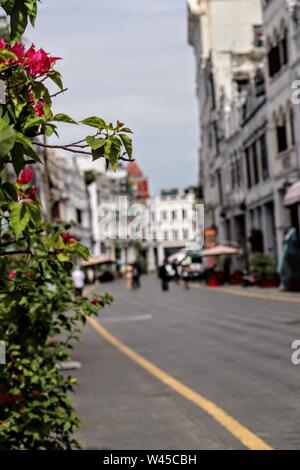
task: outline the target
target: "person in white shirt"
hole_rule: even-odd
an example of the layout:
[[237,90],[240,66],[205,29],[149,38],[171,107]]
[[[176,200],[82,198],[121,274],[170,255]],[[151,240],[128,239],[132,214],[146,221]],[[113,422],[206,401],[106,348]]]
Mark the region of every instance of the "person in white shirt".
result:
[[79,268],[81,267],[77,267],[73,270],[72,274],[72,278],[77,295],[81,296],[84,287],[85,281],[85,276],[84,272]]

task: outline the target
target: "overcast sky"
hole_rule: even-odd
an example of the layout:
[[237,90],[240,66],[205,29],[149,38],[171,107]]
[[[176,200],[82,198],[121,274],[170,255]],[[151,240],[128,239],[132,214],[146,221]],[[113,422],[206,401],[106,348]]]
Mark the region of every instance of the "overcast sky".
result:
[[[145,174],[149,177],[151,191],[154,195],[163,187],[184,187],[197,182],[197,109],[195,95],[195,70],[192,50],[186,43],[186,0],[43,0],[35,30],[27,32],[27,38],[54,55],[63,57],[57,68],[63,73],[65,85],[70,89],[65,95],[56,98],[55,111],[67,113],[77,119],[97,114],[107,120],[121,120],[134,130],[134,142],[135,156]],[[82,130],[64,125],[61,129],[62,141],[71,140],[81,136]]]

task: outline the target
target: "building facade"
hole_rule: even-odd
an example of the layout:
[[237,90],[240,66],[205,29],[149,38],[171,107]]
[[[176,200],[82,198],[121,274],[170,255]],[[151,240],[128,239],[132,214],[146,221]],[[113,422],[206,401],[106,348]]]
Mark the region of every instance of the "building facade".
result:
[[260,0],[229,0],[225,2],[208,0],[188,0],[188,37],[190,45],[194,48],[196,63],[196,89],[200,116],[199,131],[201,138],[201,159],[200,163],[202,180],[199,185],[203,187],[204,199],[206,207],[206,226],[220,226],[222,171],[222,157],[225,135],[225,115],[230,113],[232,103],[235,99],[238,92],[242,92],[247,85],[252,64],[249,56],[255,53],[255,47],[253,43],[254,29],[261,24],[261,17]]
[[[288,208],[286,196],[288,190],[299,178],[299,140],[295,130],[299,125],[299,107],[292,102],[292,83],[300,77],[300,4],[299,0],[227,1],[194,0],[188,2],[189,43],[193,46],[196,58],[197,78],[197,95],[200,113],[201,159],[200,163],[207,224],[217,227],[219,242],[234,242],[245,248],[246,253],[252,252],[249,241],[254,232],[261,232],[261,243],[263,251],[276,259],[281,258],[284,233],[293,225],[299,225],[299,203]],[[228,24],[235,25],[229,32]]]
[[202,232],[202,228],[198,226],[201,221],[201,213],[199,218],[195,209],[196,200],[195,193],[190,191],[182,195],[177,191],[170,194],[163,192],[160,196],[147,200],[148,218],[146,230],[148,240],[143,242],[148,245],[149,257],[152,261],[155,260],[156,266],[161,265],[166,257],[168,257],[177,252],[181,249],[190,246],[197,246],[197,234]]
[[[74,237],[90,250],[92,249],[92,233],[90,228],[91,224],[89,200],[86,184],[78,164],[77,158],[73,155],[52,151],[47,151],[47,165],[40,166],[40,165],[34,167],[34,182],[37,186],[45,217],[48,222],[60,222],[64,224],[70,224],[70,231]],[[48,218],[46,213],[48,211]]]
[[292,102],[292,83],[297,77],[297,70],[299,66],[300,52],[297,40],[299,32],[294,17],[296,2],[292,0],[263,0],[262,4],[263,10],[263,20],[266,49],[266,75],[268,108],[268,142],[272,157],[273,181],[277,251],[281,256],[284,236],[287,230],[293,225],[298,225],[299,231],[299,220],[293,210],[285,206],[285,198],[288,188],[299,179],[299,148],[300,140],[295,130],[300,125],[299,110]]

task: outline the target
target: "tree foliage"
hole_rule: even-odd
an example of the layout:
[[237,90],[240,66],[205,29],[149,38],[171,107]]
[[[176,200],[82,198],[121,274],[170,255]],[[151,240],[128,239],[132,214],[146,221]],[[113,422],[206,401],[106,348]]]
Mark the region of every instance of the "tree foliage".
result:
[[[77,445],[71,436],[79,422],[67,395],[73,389],[74,379],[63,375],[60,369],[61,362],[67,359],[74,339],[78,337],[78,323],[85,323],[87,316],[98,313],[100,308],[111,301],[110,295],[96,296],[92,299],[75,297],[69,276],[74,260],[80,258],[87,259],[89,255],[87,249],[62,227],[51,227],[44,224],[37,188],[32,184],[33,167],[43,164],[40,148],[61,148],[67,151],[89,155],[94,159],[102,158],[115,170],[120,160],[130,160],[132,156],[131,130],[118,120],[115,124],[105,122],[101,117],[93,116],[77,121],[65,114],[54,114],[52,110],[53,100],[64,90],[62,78],[56,66],[59,59],[32,45],[26,50],[21,40],[28,23],[35,24],[39,0],[0,0],[0,5],[10,19],[10,40],[0,39],[0,79],[5,85],[5,96],[0,107],[0,339],[5,342],[7,363],[0,368],[0,449],[68,449]],[[45,138],[59,134],[58,124],[62,122],[77,126],[84,125],[91,129],[86,138],[66,145],[49,145]],[[48,88],[50,80],[57,86],[57,92],[51,95]]]

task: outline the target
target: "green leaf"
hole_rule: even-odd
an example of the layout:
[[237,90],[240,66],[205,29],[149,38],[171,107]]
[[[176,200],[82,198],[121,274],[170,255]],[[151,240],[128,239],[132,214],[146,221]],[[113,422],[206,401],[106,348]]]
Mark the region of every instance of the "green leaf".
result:
[[54,121],[67,123],[72,124],[78,124],[75,120],[68,116],[68,115],[60,113],[55,115],[52,120]]
[[63,90],[63,84],[62,80],[61,75],[58,71],[51,71],[48,73],[48,77],[62,90]]
[[18,239],[26,228],[31,218],[30,212],[28,209],[27,205],[16,202],[12,202],[10,205],[10,224],[15,234],[17,239]]
[[51,97],[48,90],[46,86],[40,82],[36,81],[33,83],[32,84],[32,90],[35,100],[36,103],[41,99],[45,100],[48,105],[51,106],[52,102]]
[[10,183],[7,182],[1,185],[1,187],[2,191],[6,193],[11,200],[17,201],[18,196],[14,185]]
[[35,205],[31,204],[26,206],[27,210],[30,214],[30,218],[32,223],[37,226],[41,220],[41,215],[39,207]]
[[57,128],[55,125],[51,124],[49,124],[49,123],[45,125],[45,133],[47,137],[49,137],[54,134],[58,137]]
[[96,117],[90,117],[80,121],[83,124],[100,129],[107,129],[107,125],[103,119]]
[[22,169],[23,168],[25,163],[23,147],[21,144],[17,143],[16,143],[11,152],[11,156],[13,164],[16,174],[19,174]]
[[91,136],[87,136],[86,139],[87,144],[92,148],[90,149],[96,150],[102,148],[105,144],[106,140],[104,139],[97,139]]
[[15,109],[15,114],[18,119],[23,110],[27,105],[28,104],[27,99],[21,94],[23,93],[14,93],[12,97],[12,101]]
[[120,139],[121,139],[123,144],[130,159],[132,158],[133,148],[132,143],[132,139],[128,136],[125,134],[119,134]]
[[31,140],[23,134],[18,132],[16,134],[16,142],[22,144],[23,148],[25,154],[31,157],[35,160],[39,162],[41,162],[41,160],[38,154],[35,149],[33,144]]
[[1,0],[0,5],[1,3],[1,5],[8,15],[11,15],[12,11],[14,6],[15,0]]
[[27,26],[28,22],[28,20],[27,9],[25,5],[24,0],[15,0],[13,8],[10,15],[11,15],[11,19],[10,23],[11,27],[11,38],[14,39],[19,39],[23,34]]
[[100,158],[104,157],[104,148],[102,147],[103,148],[99,148],[95,150],[92,150],[93,161],[94,161]]
[[114,137],[113,140],[111,150],[111,155],[110,160],[112,168],[114,171],[118,168],[117,167],[121,154],[121,144],[120,140],[116,137]]
[[25,0],[24,2],[27,9],[28,14],[30,18],[31,23],[33,27],[35,26],[35,22],[37,14],[37,0]]
[[105,147],[105,157],[110,163],[114,171],[116,170],[118,162],[120,158],[121,150],[121,144],[120,140],[116,137],[112,137],[109,139],[107,139]]
[[0,50],[0,58],[4,60],[10,58],[15,59],[18,57],[12,52],[7,50],[7,49],[4,49]]
[[34,127],[39,127],[43,122],[43,118],[36,116],[29,116],[25,122],[24,126],[23,127],[24,131],[26,131],[31,128]]
[[[4,157],[8,155],[14,146],[15,145],[16,137],[16,133],[12,127],[8,127],[6,123],[6,127],[0,129],[0,157]],[[1,118],[0,122],[3,121]]]
[[105,151],[104,153],[105,157],[109,162],[110,160],[110,155],[112,143],[112,139],[110,138],[106,140],[105,145]]
[[62,263],[70,261],[70,260],[69,256],[64,253],[60,253],[57,255],[57,259]]

